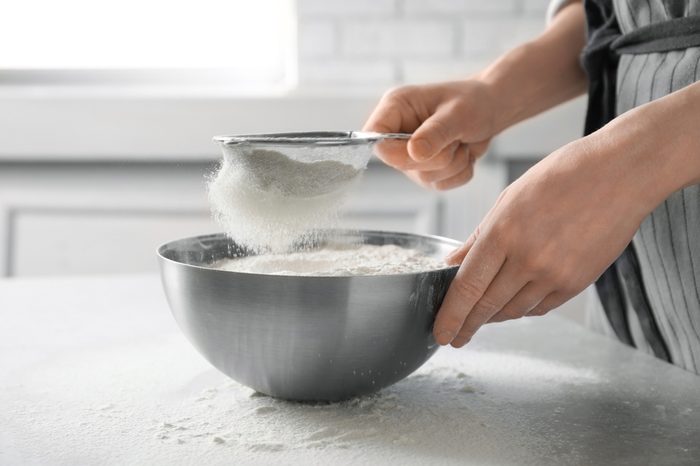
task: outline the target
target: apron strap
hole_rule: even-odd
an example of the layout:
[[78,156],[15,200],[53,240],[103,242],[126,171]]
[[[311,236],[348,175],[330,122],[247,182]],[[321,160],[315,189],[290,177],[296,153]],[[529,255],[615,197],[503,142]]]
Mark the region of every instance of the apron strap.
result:
[[624,281],[632,308],[634,309],[639,321],[641,329],[655,356],[666,361],[670,361],[670,357],[668,348],[660,333],[657,323],[650,308],[648,297],[640,279],[641,275],[641,271],[635,249],[630,244],[616,262],[616,265]]
[[700,46],[700,15],[689,16],[677,18],[640,27],[615,39],[611,45],[612,50],[619,54],[641,54],[666,52]]

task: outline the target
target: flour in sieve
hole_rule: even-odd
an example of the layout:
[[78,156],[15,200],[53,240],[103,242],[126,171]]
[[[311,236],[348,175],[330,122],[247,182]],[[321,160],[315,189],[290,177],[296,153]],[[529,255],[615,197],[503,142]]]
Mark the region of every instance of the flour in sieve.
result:
[[294,245],[311,239],[316,231],[334,226],[348,189],[359,179],[367,161],[364,153],[368,148],[345,146],[341,147],[304,148],[289,149],[289,154],[266,149],[236,148],[226,152],[223,162],[208,186],[209,201],[215,218],[234,241],[256,252],[265,251],[280,253],[290,250]]
[[382,275],[423,272],[447,267],[442,260],[434,258],[414,249],[405,248],[395,245],[329,245],[321,249],[283,254],[266,254],[221,260],[213,266],[228,271],[281,275],[322,276]]

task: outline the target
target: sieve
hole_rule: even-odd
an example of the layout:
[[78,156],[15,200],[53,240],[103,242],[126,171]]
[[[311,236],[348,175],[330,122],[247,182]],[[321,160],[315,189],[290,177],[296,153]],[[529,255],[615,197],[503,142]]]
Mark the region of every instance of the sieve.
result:
[[214,137],[214,140],[225,145],[252,144],[265,144],[302,145],[314,146],[321,145],[341,146],[346,145],[370,145],[381,140],[392,139],[406,140],[410,138],[411,134],[407,133],[386,133],[355,131],[318,131],[316,132],[297,132],[239,135],[227,135]]
[[353,131],[344,132],[302,132],[217,136],[213,139],[221,145],[224,156],[224,164],[230,164],[239,172],[240,180],[261,191],[274,193],[287,197],[307,198],[320,196],[343,190],[350,184],[355,181],[366,167],[373,153],[375,144],[405,144],[411,135],[406,133],[384,133]]

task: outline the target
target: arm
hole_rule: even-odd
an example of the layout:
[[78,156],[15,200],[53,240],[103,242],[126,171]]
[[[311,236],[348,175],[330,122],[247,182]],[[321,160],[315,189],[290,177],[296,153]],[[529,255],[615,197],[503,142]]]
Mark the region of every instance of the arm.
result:
[[585,44],[585,19],[582,4],[577,2],[564,7],[554,18],[548,29],[536,39],[513,50],[502,57],[477,76],[480,81],[485,83],[492,89],[497,105],[495,124],[497,133],[515,124],[584,93],[587,86],[587,79],[578,59]]
[[667,96],[627,112],[593,134],[569,144],[549,155],[506,189],[475,232],[463,246],[449,257],[449,261],[461,266],[436,318],[434,333],[439,343],[462,347],[484,323],[546,313],[577,294],[596,279],[620,254],[646,216],[672,193],[689,185],[700,183],[700,138],[696,125],[700,118],[700,83],[696,83]]
[[574,3],[562,9],[545,32],[536,39],[509,52],[481,73],[462,81],[416,86],[403,86],[385,94],[365,125],[365,131],[414,132],[413,136],[407,145],[378,146],[378,155],[388,164],[406,173],[411,179],[424,186],[437,189],[449,189],[465,183],[472,177],[474,161],[485,153],[491,138],[509,126],[584,92],[586,78],[577,61],[584,43],[584,13],[580,3]]

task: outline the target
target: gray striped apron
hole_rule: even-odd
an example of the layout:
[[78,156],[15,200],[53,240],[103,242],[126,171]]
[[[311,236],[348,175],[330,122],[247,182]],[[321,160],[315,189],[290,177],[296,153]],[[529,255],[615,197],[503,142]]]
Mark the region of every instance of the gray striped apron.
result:
[[[632,242],[615,262],[595,283],[602,306],[597,310],[606,320],[593,317],[593,321],[606,322],[605,329],[623,342],[691,371],[700,374],[700,186],[695,185],[674,193],[644,220]],[[700,0],[585,0],[589,40],[582,56],[582,63],[589,77],[589,103],[586,121],[585,134],[593,132],[621,113],[661,97],[697,81],[699,77],[700,49]]]

